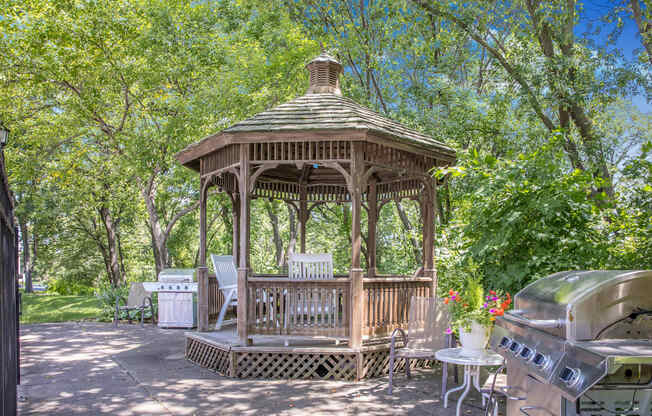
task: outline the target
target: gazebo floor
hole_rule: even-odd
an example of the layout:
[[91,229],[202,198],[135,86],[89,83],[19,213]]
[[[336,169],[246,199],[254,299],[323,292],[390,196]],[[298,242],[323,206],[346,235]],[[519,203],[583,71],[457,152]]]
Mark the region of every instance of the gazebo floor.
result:
[[[305,337],[271,337],[267,336],[253,337],[253,345],[243,346],[237,336],[235,327],[227,327],[219,331],[205,332],[185,332],[186,340],[185,357],[189,361],[227,377],[248,379],[252,378],[273,379],[294,379],[357,380],[387,375],[389,368],[389,342],[366,343],[358,350],[350,348],[345,344],[335,345],[334,340]],[[410,360],[410,368],[421,368],[433,364],[428,360]],[[403,370],[406,362],[399,358],[395,363],[395,371]],[[289,340],[290,346],[285,346],[285,339]]]

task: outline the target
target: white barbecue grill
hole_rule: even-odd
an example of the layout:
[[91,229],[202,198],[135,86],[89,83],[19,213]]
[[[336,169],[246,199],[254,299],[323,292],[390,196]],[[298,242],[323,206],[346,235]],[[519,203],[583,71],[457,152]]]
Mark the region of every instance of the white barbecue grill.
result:
[[507,400],[507,416],[526,415],[600,416],[615,415],[631,416],[636,415],[652,416],[652,271],[575,271],[554,274],[534,282],[514,296],[514,309],[497,320],[491,339],[492,348],[506,359],[507,384],[522,400]]
[[145,282],[144,286],[147,291],[154,292],[158,292],[158,326],[166,328],[192,328],[196,326],[196,302],[194,294],[197,293],[197,283],[193,282],[194,269],[164,269],[159,274],[159,278],[158,282]]

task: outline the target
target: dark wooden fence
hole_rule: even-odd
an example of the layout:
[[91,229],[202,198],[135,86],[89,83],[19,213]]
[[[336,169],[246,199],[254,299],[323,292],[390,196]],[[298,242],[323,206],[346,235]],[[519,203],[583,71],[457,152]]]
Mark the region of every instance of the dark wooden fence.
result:
[[16,387],[19,375],[18,332],[17,288],[16,284],[17,262],[17,240],[13,217],[13,210],[6,177],[3,155],[0,152],[0,300],[0,387],[2,395],[2,403],[0,407],[0,416],[16,415]]

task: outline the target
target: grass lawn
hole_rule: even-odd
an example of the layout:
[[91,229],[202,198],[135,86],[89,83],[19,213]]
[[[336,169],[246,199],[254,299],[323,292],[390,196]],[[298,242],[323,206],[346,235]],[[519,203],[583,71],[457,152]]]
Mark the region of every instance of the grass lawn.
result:
[[101,312],[97,298],[93,296],[65,296],[38,294],[28,294],[22,293],[22,310],[21,323],[42,323],[72,321],[89,320],[94,320],[100,318]]

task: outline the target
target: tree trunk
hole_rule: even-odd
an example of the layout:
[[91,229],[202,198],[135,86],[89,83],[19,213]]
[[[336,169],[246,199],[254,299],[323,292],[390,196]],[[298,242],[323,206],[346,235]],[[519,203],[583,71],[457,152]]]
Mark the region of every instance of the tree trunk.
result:
[[[288,214],[289,220],[289,238],[287,251],[288,257],[295,253],[297,240],[297,225],[295,212],[293,208],[288,204],[287,205]],[[287,257],[285,257],[283,265],[284,269],[287,265]]]
[[27,225],[24,221],[20,221],[19,223],[22,240],[23,251],[22,262],[22,267],[24,278],[24,287],[26,293],[33,293],[32,280],[32,265],[33,263],[30,254],[29,233]]
[[119,262],[119,258],[116,227],[114,221],[108,208],[104,206],[100,208],[99,212],[103,222],[107,237],[108,247],[108,261],[107,265],[108,267],[107,271],[112,285],[116,287],[123,283],[123,277]]
[[170,267],[169,251],[167,247],[167,241],[174,226],[179,219],[196,209],[199,205],[199,200],[175,213],[164,229],[159,217],[156,205],[156,178],[160,172],[156,169],[150,177],[146,185],[140,182],[141,192],[143,198],[146,206],[148,217],[148,228],[150,233],[152,244],[152,248],[155,264],[157,277],[161,270]]
[[404,227],[404,229],[409,235],[410,240],[412,244],[412,248],[417,265],[418,264],[422,263],[421,250],[418,242],[413,233],[414,229],[401,205],[401,201],[396,201],[395,204],[397,210]]
[[[632,9],[632,13],[637,25],[639,33],[642,43],[646,50],[648,55],[648,60],[652,66],[652,23],[646,21],[641,11],[640,4],[638,0],[630,0],[630,4]],[[649,13],[649,7],[648,10]]]
[[284,264],[284,259],[283,242],[280,233],[278,221],[278,216],[271,202],[266,202],[264,206],[271,223],[273,232],[273,241],[275,248],[275,253],[276,265],[280,267]]
[[144,200],[148,215],[148,226],[151,238],[153,254],[155,262],[156,272],[156,276],[165,268],[169,267],[169,252],[166,244],[167,236],[164,234],[155,204],[155,190],[153,184],[154,181],[152,177],[147,187],[141,187],[141,192]]

